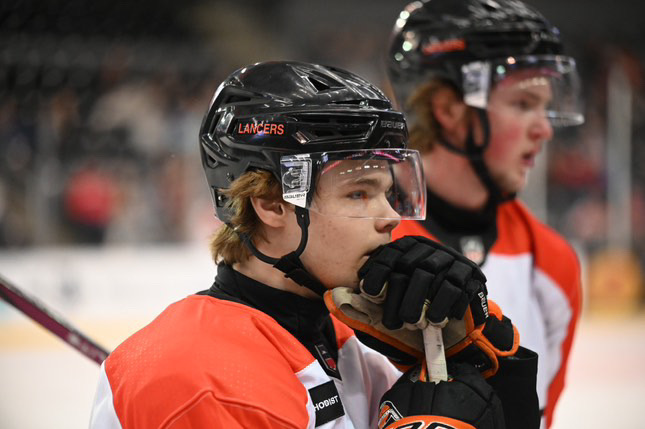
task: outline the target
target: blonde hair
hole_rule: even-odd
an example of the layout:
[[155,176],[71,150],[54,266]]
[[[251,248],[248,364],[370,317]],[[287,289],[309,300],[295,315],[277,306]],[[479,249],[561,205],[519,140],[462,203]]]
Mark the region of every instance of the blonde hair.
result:
[[250,257],[251,253],[240,237],[240,233],[246,234],[252,240],[260,239],[267,240],[261,227],[262,223],[258,217],[251,203],[253,197],[272,200],[282,200],[282,188],[271,172],[261,170],[247,172],[234,181],[228,190],[223,193],[228,199],[227,205],[231,208],[233,215],[229,223],[221,226],[212,237],[210,245],[211,255],[216,263],[222,261],[229,265],[245,261]]
[[409,148],[418,150],[422,153],[432,150],[438,139],[441,127],[433,113],[432,99],[438,90],[446,87],[455,88],[447,82],[437,79],[432,79],[415,90],[408,99],[406,105],[406,113],[408,113],[409,133]]

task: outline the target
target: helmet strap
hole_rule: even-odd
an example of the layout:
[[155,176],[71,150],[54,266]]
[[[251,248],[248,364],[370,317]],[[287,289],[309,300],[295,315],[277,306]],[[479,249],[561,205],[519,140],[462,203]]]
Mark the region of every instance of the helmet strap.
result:
[[504,202],[515,198],[516,193],[505,193],[494,180],[484,160],[484,154],[490,143],[490,123],[486,109],[474,108],[479,118],[483,128],[484,134],[484,142],[480,145],[476,145],[474,137],[473,126],[470,126],[468,134],[466,138],[465,148],[460,148],[449,142],[440,134],[437,142],[452,152],[467,158],[476,174],[489,193],[489,197],[487,205],[498,205]]
[[298,224],[301,230],[301,239],[298,248],[294,251],[279,258],[274,258],[264,254],[257,249],[248,235],[248,234],[237,232],[241,239],[254,256],[266,263],[271,265],[284,273],[286,277],[291,279],[298,284],[311,290],[318,295],[322,297],[326,289],[321,282],[307,271],[299,258],[306,246],[308,239],[309,211],[301,207],[296,207],[295,212]]
[[505,193],[493,179],[489,169],[484,160],[484,153],[490,144],[490,123],[486,109],[476,108],[475,109],[483,128],[484,134],[484,144],[478,146],[475,142],[473,134],[473,128],[471,125],[466,141],[466,152],[473,155],[468,156],[471,166],[481,181],[487,189],[489,193],[488,206],[495,206],[515,198],[516,193]]

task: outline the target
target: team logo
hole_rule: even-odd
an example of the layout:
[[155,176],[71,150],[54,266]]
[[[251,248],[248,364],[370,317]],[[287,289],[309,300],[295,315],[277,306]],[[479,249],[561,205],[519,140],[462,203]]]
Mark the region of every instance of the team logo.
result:
[[283,135],[285,131],[285,124],[277,123],[264,122],[256,123],[251,122],[249,123],[245,123],[239,122],[236,131],[238,135]]
[[480,236],[467,236],[460,239],[461,253],[469,259],[479,265],[484,262],[485,256],[485,250],[483,242]]
[[421,50],[424,55],[431,55],[439,53],[462,51],[466,49],[466,44],[464,39],[451,39],[447,40],[441,41],[432,40],[422,46]]
[[314,346],[319,358],[318,360],[322,365],[325,370],[328,374],[340,379],[340,375],[337,367],[336,362],[328,351],[323,342],[318,342],[320,343],[314,344]]

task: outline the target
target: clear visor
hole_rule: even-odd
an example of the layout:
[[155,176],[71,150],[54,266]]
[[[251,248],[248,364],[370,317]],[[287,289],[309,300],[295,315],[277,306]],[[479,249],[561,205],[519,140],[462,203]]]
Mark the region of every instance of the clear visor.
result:
[[553,126],[563,126],[578,125],[584,122],[580,91],[580,81],[574,60],[570,57],[553,55],[527,56],[509,57],[501,60],[472,62],[462,66],[464,97],[465,103],[471,106],[489,110],[497,110],[512,107],[525,113],[542,115],[550,120]]
[[285,156],[281,158],[281,174],[284,200],[323,215],[353,218],[391,219],[413,219],[420,220],[425,218],[426,198],[426,190],[418,151],[403,149],[372,149],[355,151],[337,151]]

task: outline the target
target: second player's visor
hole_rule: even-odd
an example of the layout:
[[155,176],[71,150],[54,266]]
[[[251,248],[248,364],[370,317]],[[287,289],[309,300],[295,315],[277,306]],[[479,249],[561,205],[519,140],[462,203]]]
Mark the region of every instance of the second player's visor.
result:
[[528,56],[515,56],[497,60],[471,62],[462,66],[462,73],[465,103],[471,106],[490,110],[496,107],[492,102],[492,91],[496,88],[513,93],[514,101],[521,109],[534,109],[549,119],[554,126],[578,125],[584,122],[580,90],[580,81],[574,60],[568,56],[550,55]]
[[281,158],[281,175],[284,200],[323,215],[354,218],[393,219],[425,219],[426,189],[418,151],[403,149],[370,149],[364,150],[323,152],[285,156]]

